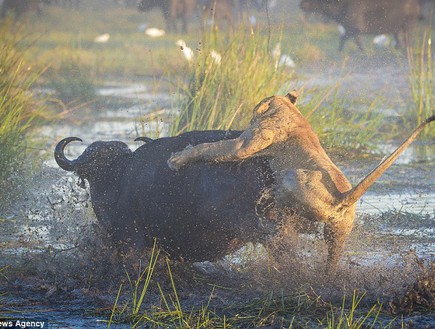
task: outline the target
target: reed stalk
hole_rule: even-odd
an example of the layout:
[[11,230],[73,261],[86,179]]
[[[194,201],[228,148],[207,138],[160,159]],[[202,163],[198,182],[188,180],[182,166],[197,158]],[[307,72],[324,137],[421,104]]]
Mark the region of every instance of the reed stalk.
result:
[[[432,59],[432,52],[431,31],[426,29],[423,33],[422,37],[416,41],[414,47],[408,44],[407,49],[407,56],[409,75],[408,81],[411,92],[411,99],[410,110],[405,115],[405,123],[409,130],[418,125],[419,125],[431,115],[435,114],[433,94],[434,91],[433,80],[434,75]],[[421,134],[421,138],[427,139],[435,133],[435,127],[431,126],[424,130]]]
[[2,203],[13,194],[15,183],[22,178],[22,171],[24,167],[29,149],[28,134],[41,123],[40,118],[46,119],[46,109],[41,101],[37,99],[32,88],[42,73],[42,69],[34,68],[26,63],[25,58],[27,49],[24,45],[25,37],[21,29],[6,19],[0,26],[0,155],[0,203]]

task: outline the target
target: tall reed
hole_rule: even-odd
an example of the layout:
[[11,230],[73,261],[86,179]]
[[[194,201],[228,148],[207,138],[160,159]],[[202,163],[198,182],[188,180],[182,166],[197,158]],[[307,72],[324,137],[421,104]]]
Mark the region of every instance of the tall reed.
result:
[[[303,114],[308,120],[325,147],[346,150],[356,150],[368,147],[372,148],[376,145],[381,133],[381,127],[383,123],[384,115],[379,111],[375,111],[376,107],[376,100],[368,105],[366,110],[362,111],[356,111],[352,109],[353,105],[341,97],[338,92],[340,84],[335,85],[319,91],[310,90],[306,91],[301,96],[302,100],[299,108]],[[304,102],[304,94],[313,93],[307,102]]]
[[[327,316],[327,328],[334,329],[349,329],[372,328],[377,323],[380,312],[382,308],[382,305],[378,304],[373,305],[368,311],[361,312],[359,309],[359,306],[364,296],[364,293],[362,296],[358,296],[357,292],[354,291],[350,308],[346,308],[346,297],[343,297],[343,303],[338,315],[333,314],[336,312],[332,311]],[[391,322],[385,326],[385,328],[390,327]]]
[[[155,280],[156,272],[156,268],[160,253],[155,239],[148,264],[145,269],[138,273],[136,280],[126,271],[127,278],[130,288],[131,295],[125,301],[123,306],[119,306],[122,295],[123,283],[119,287],[118,292],[106,328],[110,328],[112,324],[119,322],[129,322],[133,328],[140,328],[144,326],[159,328],[212,328],[214,315],[209,308],[210,299],[207,304],[198,310],[192,310],[188,312],[183,311],[176,287],[169,260],[166,257],[166,263],[167,273],[170,280],[170,288],[171,292],[164,290],[161,284]],[[151,284],[157,286],[160,296],[160,301],[156,304],[145,302],[146,299],[151,300],[156,297],[151,290]]]
[[[433,107],[435,103],[433,94],[434,90],[433,81],[434,73],[433,68],[431,33],[429,30],[425,30],[421,38],[415,42],[415,46],[407,45],[407,57],[409,73],[409,84],[411,91],[412,101],[410,105],[411,110],[405,114],[405,121],[411,130],[412,128],[420,124],[431,115],[433,115],[435,111]],[[434,135],[435,127],[430,126],[421,133],[422,138],[427,138]]]
[[213,30],[206,31],[203,36],[201,49],[195,53],[195,57],[188,70],[187,82],[181,81],[179,85],[180,105],[180,112],[173,122],[170,131],[173,135],[185,131],[199,129],[242,129],[247,126],[251,118],[253,107],[263,98],[277,93],[284,83],[292,78],[293,74],[284,67],[277,67],[269,49],[269,39],[259,31],[250,31],[241,25],[232,32],[224,32]]
[[15,176],[20,176],[20,170],[23,166],[28,148],[27,134],[36,126],[36,119],[43,113],[44,107],[41,102],[37,101],[32,92],[32,87],[42,72],[41,70],[35,69],[27,64],[24,60],[26,49],[22,47],[25,38],[21,30],[10,21],[5,20],[0,27],[0,155],[0,204],[5,201],[6,196],[11,196],[11,185]]
[[[268,37],[258,32],[249,33],[242,26],[230,35],[221,32],[211,31],[204,33],[202,48],[187,68],[188,82],[180,82],[179,87],[178,114],[171,123],[170,134],[174,135],[185,131],[211,129],[244,129],[248,126],[254,106],[265,97],[277,94],[285,94],[294,88],[292,84],[296,85],[293,71],[287,67],[277,65],[277,58],[271,54]],[[305,102],[302,94],[301,101],[298,105],[326,146],[356,149],[370,145],[380,130],[382,115],[373,111],[373,104],[364,112],[347,111],[345,102],[338,97],[339,84],[323,90],[303,90],[304,94],[313,94],[310,101]],[[216,59],[216,52],[221,55],[220,63]]]

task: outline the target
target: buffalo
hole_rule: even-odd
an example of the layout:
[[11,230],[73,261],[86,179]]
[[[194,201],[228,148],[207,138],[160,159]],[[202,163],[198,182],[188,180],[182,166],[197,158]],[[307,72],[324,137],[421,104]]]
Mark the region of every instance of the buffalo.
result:
[[335,21],[343,26],[345,31],[341,36],[338,50],[342,50],[347,39],[353,37],[360,50],[363,50],[363,44],[361,36],[365,34],[394,34],[398,46],[404,46],[405,36],[421,17],[421,12],[419,0],[403,0],[399,1],[393,0],[302,0],[300,4],[301,9],[307,12],[312,12],[319,13]]
[[40,8],[41,0],[4,0],[1,4],[0,17],[4,17],[8,14],[12,14],[18,19],[25,14],[36,13],[41,14]]
[[193,131],[174,137],[159,138],[155,140],[145,139],[145,143],[133,152],[124,143],[117,141],[99,141],[92,143],[76,160],[68,160],[64,154],[64,147],[71,142],[81,140],[75,137],[68,137],[58,143],[54,151],[56,161],[62,169],[75,172],[81,180],[89,181],[91,198],[94,211],[101,226],[106,229],[117,247],[132,246],[138,249],[152,245],[154,238],[158,238],[159,246],[174,258],[192,261],[217,260],[230,253],[249,241],[263,241],[268,235],[261,216],[267,216],[259,201],[264,190],[273,185],[273,174],[266,159],[258,158],[238,163],[216,164],[195,164],[175,173],[167,165],[166,161],[173,152],[183,150],[186,146],[206,142],[235,138],[241,133],[236,131]]
[[223,25],[224,20],[227,27],[231,27],[233,24],[233,18],[235,10],[235,5],[233,0],[218,0],[220,1],[213,0],[205,1],[204,11],[204,15],[206,19],[210,19],[213,23],[215,27],[221,27],[225,26]]
[[188,23],[192,16],[197,4],[197,0],[140,0],[138,3],[138,11],[148,11],[154,8],[160,8],[165,19],[168,31],[173,32],[177,32],[177,21],[180,20],[182,27],[182,32],[186,33],[188,30]]

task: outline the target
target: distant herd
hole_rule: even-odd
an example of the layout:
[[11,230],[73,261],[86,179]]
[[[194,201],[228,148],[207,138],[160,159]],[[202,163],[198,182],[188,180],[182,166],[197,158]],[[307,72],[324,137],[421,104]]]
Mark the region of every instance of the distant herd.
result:
[[[316,13],[339,24],[342,28],[339,45],[339,50],[343,50],[346,40],[353,38],[361,51],[364,47],[361,36],[365,34],[375,35],[386,34],[394,35],[397,47],[402,47],[405,42],[405,36],[423,17],[427,17],[435,1],[428,0],[301,0],[299,6],[304,13]],[[246,18],[249,10],[259,10],[265,11],[267,7],[274,7],[275,11],[281,10],[284,12],[292,7],[289,0],[174,0],[114,0],[115,3],[136,8],[142,12],[158,9],[162,12],[168,32],[188,32],[190,23],[194,17],[201,16],[213,21],[217,25],[232,26],[238,17]],[[1,16],[5,16],[9,12],[15,12],[15,16],[19,17],[26,12],[40,13],[43,6],[56,4],[78,9],[85,4],[79,0],[0,0],[1,8]]]

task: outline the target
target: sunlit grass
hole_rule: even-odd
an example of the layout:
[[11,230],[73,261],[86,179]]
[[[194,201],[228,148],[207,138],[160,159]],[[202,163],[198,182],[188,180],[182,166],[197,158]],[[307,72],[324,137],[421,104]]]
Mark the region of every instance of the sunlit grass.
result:
[[334,86],[316,91],[308,90],[303,93],[310,97],[309,102],[304,102],[299,107],[312,126],[325,147],[346,150],[357,150],[369,147],[373,148],[381,135],[381,128],[384,123],[384,116],[382,112],[376,111],[376,100],[371,104],[367,105],[365,111],[356,111],[348,100],[339,96],[338,91],[340,87],[339,82]]
[[[297,78],[292,70],[282,67],[277,67],[275,60],[271,55],[269,41],[266,35],[255,32],[251,34],[240,28],[229,37],[224,37],[228,42],[220,42],[221,35],[212,32],[206,33],[203,48],[187,69],[188,80],[186,84],[181,83],[179,91],[180,101],[177,105],[180,110],[171,127],[171,134],[177,134],[184,131],[208,129],[243,129],[247,127],[252,115],[252,110],[259,101],[268,96],[288,93],[297,83]],[[355,111],[349,103],[338,96],[339,84],[319,90],[304,90],[299,107],[327,148],[360,149],[375,143],[378,138],[383,115],[375,110],[375,102],[369,105],[365,111]],[[216,51],[223,56],[219,65],[211,55],[212,51]],[[311,100],[304,101],[304,95]]]
[[[217,32],[210,30],[204,34],[202,45],[197,57],[188,68],[187,81],[181,80],[178,92],[180,96],[180,112],[172,124],[171,131],[173,135],[184,131],[204,129],[241,129],[247,126],[251,118],[253,108],[263,98],[277,93],[284,83],[292,78],[292,72],[283,67],[276,67],[275,60],[270,53],[268,37],[259,31],[250,31],[242,26],[229,35],[225,32]],[[221,56],[219,62],[214,56],[215,52]]]
[[[435,103],[433,94],[434,90],[433,81],[434,77],[432,51],[432,33],[425,29],[421,37],[416,39],[413,46],[408,44],[407,49],[407,55],[409,74],[409,84],[411,91],[411,98],[410,111],[406,112],[405,119],[406,125],[409,130],[420,124],[431,115],[435,113],[434,107]],[[421,135],[424,139],[434,135],[435,127],[432,125],[423,131]]]
[[[107,328],[117,323],[130,323],[133,328],[145,327],[156,328],[255,328],[271,326],[278,326],[282,328],[310,328],[317,326],[330,329],[343,328],[363,328],[372,327],[376,324],[383,328],[389,328],[393,319],[378,321],[379,316],[383,307],[379,302],[370,307],[363,306],[364,294],[353,293],[350,304],[344,295],[341,306],[325,301],[313,291],[309,293],[303,292],[286,295],[284,291],[280,293],[270,293],[247,300],[243,303],[228,303],[217,306],[213,303],[214,297],[220,294],[218,286],[210,286],[210,296],[201,306],[195,305],[187,306],[181,301],[177,287],[176,279],[173,274],[169,260],[165,258],[166,270],[163,279],[161,271],[156,272],[156,265],[159,260],[159,251],[154,243],[148,264],[134,279],[128,272],[126,275],[129,288],[129,292],[124,292],[125,283],[120,284],[108,321]],[[162,282],[166,282],[171,286],[165,287]]]
[[22,31],[10,21],[5,21],[0,27],[0,138],[0,191],[1,195],[0,204],[14,193],[13,187],[22,177],[22,169],[25,163],[28,149],[30,142],[27,138],[29,133],[41,122],[36,119],[43,117],[47,118],[47,113],[41,101],[34,97],[32,87],[42,73],[42,69],[35,68],[24,61],[24,54],[29,49],[21,47],[24,37]]

